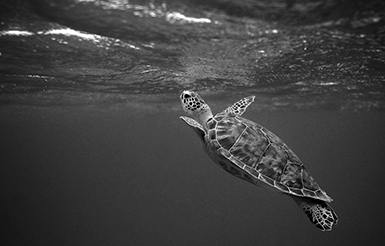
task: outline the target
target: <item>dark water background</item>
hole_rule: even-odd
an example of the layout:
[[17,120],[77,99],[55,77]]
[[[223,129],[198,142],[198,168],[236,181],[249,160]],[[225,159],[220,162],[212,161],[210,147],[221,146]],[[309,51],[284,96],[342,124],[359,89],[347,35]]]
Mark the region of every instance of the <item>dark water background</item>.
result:
[[[385,126],[384,102],[385,54],[385,3],[381,1],[227,1],[223,0],[211,1],[188,0],[180,1],[80,1],[19,1],[0,2],[0,201],[1,245],[326,245],[382,245],[385,214],[383,207]],[[332,232],[322,233],[313,226],[290,198],[265,191],[229,175],[211,162],[200,147],[199,139],[177,116],[183,115],[178,96],[182,89],[199,90],[216,113],[243,96],[256,95],[256,101],[244,115],[267,127],[283,139],[299,156],[324,190],[334,199],[332,205],[341,219]]]

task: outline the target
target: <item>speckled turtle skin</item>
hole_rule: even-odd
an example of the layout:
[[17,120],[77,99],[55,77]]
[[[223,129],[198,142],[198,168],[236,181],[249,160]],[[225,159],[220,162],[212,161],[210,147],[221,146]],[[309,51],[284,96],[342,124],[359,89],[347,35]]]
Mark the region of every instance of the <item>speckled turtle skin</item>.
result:
[[210,108],[197,93],[190,91],[183,91],[180,97],[183,109],[193,118],[183,116],[179,117],[196,132],[203,143],[203,147],[212,160],[232,175],[256,185],[266,187],[290,196],[305,213],[313,224],[323,231],[330,231],[339,219],[329,204],[333,200],[320,187],[297,156],[293,152],[280,138],[264,127],[241,116],[254,100],[254,96],[244,98],[217,114],[213,116]]

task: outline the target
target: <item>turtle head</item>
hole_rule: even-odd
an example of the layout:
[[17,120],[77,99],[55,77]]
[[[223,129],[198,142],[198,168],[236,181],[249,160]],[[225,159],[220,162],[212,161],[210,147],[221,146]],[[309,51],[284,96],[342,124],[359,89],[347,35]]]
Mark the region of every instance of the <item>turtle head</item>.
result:
[[181,102],[182,107],[186,113],[187,113],[198,122],[203,126],[205,126],[207,121],[211,118],[213,117],[213,115],[210,108],[205,102],[196,92],[190,91],[183,91],[180,96]]

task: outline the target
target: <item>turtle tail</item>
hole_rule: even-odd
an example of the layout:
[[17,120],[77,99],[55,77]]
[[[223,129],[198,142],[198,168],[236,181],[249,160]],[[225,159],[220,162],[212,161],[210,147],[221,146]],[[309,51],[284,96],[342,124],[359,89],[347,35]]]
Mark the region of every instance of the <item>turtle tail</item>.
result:
[[291,196],[297,204],[306,214],[310,220],[315,226],[323,231],[331,231],[333,226],[337,224],[338,218],[336,214],[332,208],[327,202],[320,200],[311,198],[303,197]]

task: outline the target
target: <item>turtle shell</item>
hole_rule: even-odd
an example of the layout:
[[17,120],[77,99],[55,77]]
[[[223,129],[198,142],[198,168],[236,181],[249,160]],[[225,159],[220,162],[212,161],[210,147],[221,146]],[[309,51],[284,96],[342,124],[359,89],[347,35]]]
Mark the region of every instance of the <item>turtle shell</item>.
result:
[[223,114],[218,114],[207,122],[207,127],[206,144],[211,153],[214,153],[212,157],[226,170],[239,177],[257,185],[264,184],[274,188],[284,193],[296,196],[305,197],[309,197],[329,202],[333,201],[320,187],[315,180],[306,169],[301,161],[283,141],[270,131],[258,124],[254,122],[241,117]]

